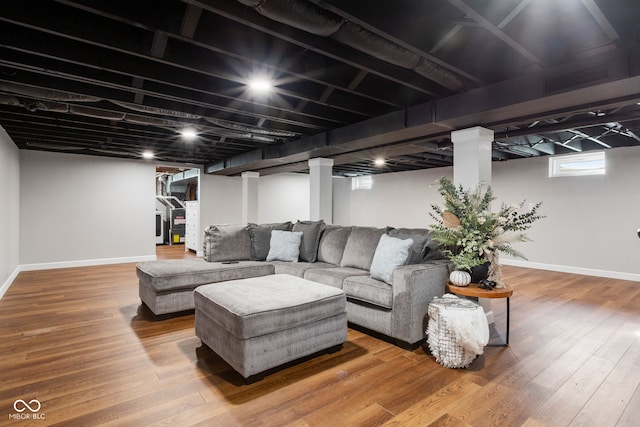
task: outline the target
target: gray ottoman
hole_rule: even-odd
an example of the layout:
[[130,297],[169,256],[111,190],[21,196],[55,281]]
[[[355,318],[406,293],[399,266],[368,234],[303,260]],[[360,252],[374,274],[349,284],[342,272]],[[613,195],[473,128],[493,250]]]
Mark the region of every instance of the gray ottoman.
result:
[[236,280],[197,287],[194,293],[195,309],[195,332],[201,341],[226,361],[250,383],[263,378],[266,371],[303,357],[325,350],[337,351],[347,338],[346,298],[344,292],[340,289],[284,274]]

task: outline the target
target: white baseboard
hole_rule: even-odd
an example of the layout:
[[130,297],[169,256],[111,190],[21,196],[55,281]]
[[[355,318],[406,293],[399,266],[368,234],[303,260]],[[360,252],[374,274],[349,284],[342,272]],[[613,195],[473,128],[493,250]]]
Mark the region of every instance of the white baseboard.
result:
[[14,271],[0,287],[0,299],[1,299],[9,288],[20,272],[22,268],[18,265]]
[[595,269],[541,263],[536,263],[527,261],[510,259],[501,259],[500,264],[528,268],[543,270],[555,271],[560,272],[593,276],[640,282],[640,274],[629,273]]
[[24,264],[20,266],[20,271],[31,271],[52,269],[67,268],[115,264],[140,262],[147,261],[153,261],[157,259],[157,255],[149,255],[147,256],[127,257],[81,260],[57,262],[44,263]]

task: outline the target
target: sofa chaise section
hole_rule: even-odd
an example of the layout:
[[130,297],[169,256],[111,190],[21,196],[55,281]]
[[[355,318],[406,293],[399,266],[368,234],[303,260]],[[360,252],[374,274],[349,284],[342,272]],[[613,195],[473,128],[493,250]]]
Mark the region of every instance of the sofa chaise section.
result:
[[139,281],[139,295],[142,302],[156,315],[180,312],[194,309],[194,300],[193,291],[201,285],[274,274],[274,266],[268,263],[253,261],[245,261],[229,264],[222,262],[208,262],[202,259],[182,259],[180,260],[168,260],[150,261],[138,263],[136,270]]

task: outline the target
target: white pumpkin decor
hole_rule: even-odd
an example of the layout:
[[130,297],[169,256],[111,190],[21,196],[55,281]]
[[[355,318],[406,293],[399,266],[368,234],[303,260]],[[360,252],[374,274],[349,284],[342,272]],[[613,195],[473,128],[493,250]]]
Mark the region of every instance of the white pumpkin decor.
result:
[[469,285],[471,281],[471,276],[469,272],[459,270],[455,270],[450,273],[449,278],[451,284],[458,286],[464,287]]

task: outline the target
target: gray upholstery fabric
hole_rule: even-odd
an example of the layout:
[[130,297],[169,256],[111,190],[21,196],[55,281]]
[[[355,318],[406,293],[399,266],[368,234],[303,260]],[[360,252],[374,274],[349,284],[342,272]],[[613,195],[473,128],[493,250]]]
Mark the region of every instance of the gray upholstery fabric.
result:
[[356,299],[368,303],[379,306],[386,309],[392,309],[393,294],[391,285],[379,280],[364,276],[357,276],[344,279],[343,284],[343,289],[348,299]]
[[156,292],[162,292],[180,289],[192,289],[199,285],[230,280],[274,274],[274,266],[265,262],[245,261],[234,264],[224,264],[220,262],[211,263],[200,259],[177,259],[175,260],[163,260],[142,262],[137,264],[136,271],[138,278]]
[[[446,258],[442,251],[443,249],[440,243],[432,239],[430,230],[423,228],[398,228],[390,231],[388,234],[396,237],[401,237],[400,234],[405,235],[426,235],[427,239],[421,261],[416,262],[421,263],[436,260],[441,260]],[[409,265],[414,262],[408,262]]]
[[423,258],[423,262],[427,262],[437,260],[445,260],[446,256],[444,255],[443,250],[444,249],[442,244],[430,238],[428,242],[427,241],[427,246],[425,250],[425,254]]
[[[409,344],[412,344],[424,339],[428,320],[427,313],[429,303],[436,296],[440,297],[444,292],[448,274],[447,261],[435,261],[428,264],[405,265],[394,270],[392,292],[392,308],[388,309],[353,297],[348,298],[347,307],[348,321],[386,335]],[[364,278],[349,278],[350,292],[358,292],[363,295],[365,289],[363,283],[367,283]],[[353,285],[360,283],[361,287],[357,291]]]
[[385,233],[386,229],[381,229],[370,227],[361,227],[353,226],[348,238],[340,265],[343,267],[352,267],[366,270],[370,269],[374,254],[381,235]]
[[207,345],[245,378],[300,358],[343,343],[347,338],[347,317],[345,312],[346,302],[344,293],[340,290],[286,275],[274,275],[266,277],[235,281],[223,284],[202,286],[195,291],[196,310],[195,317],[195,334]]
[[391,237],[384,233],[381,237],[376,249],[371,266],[370,273],[373,279],[381,280],[389,284],[391,283],[393,270],[397,267],[406,264],[411,248],[413,244],[413,240],[409,239],[404,240],[399,238]]
[[424,338],[427,324],[427,319],[426,315],[430,301],[436,296],[443,296],[448,278],[447,262],[435,262],[428,264],[408,265],[397,268],[393,274],[393,305],[390,328],[394,338],[410,343],[414,343]]
[[285,222],[283,223],[257,224],[253,223],[249,223],[247,227],[251,241],[251,260],[265,260],[269,252],[270,246],[271,230],[291,231],[292,223],[290,222]]
[[297,232],[302,232],[303,236],[301,241],[299,257],[301,261],[310,262],[315,262],[317,258],[317,254],[320,238],[324,225],[324,220],[318,221],[298,221],[292,226],[292,231]]
[[251,256],[251,243],[249,234],[246,226],[242,225],[213,225],[206,228],[204,234],[204,258],[207,262],[242,260],[249,260]]
[[334,267],[330,268],[311,269],[304,272],[304,278],[316,282],[340,288],[342,288],[344,279],[353,276],[369,276],[369,272],[365,270],[347,267]]
[[303,233],[301,232],[284,231],[278,230],[272,230],[271,234],[270,247],[266,260],[271,261],[277,260],[281,261],[298,262],[300,249],[300,246]]
[[275,268],[275,274],[287,274],[298,277],[303,278],[306,271],[312,269],[321,268],[325,268],[336,267],[333,265],[328,263],[318,262],[311,263],[305,262],[291,263],[293,262],[271,261]]
[[427,244],[432,240],[428,230],[424,229],[420,233],[419,229],[409,230],[411,229],[393,229],[387,233],[390,237],[394,237],[402,239],[411,239],[413,242],[408,260],[407,260],[406,264],[417,264],[422,262],[428,250]]
[[219,324],[238,338],[244,339],[269,334],[343,313],[347,304],[343,290],[287,275],[272,275],[263,277],[232,281],[218,284],[200,286],[195,291],[195,306],[197,311],[203,312],[216,319]]
[[347,340],[347,315],[344,313],[274,333],[247,339],[240,339],[222,327],[213,319],[206,315],[196,311],[195,320],[195,333],[201,340],[245,378],[252,376],[295,360],[341,344]]
[[177,313],[183,311],[194,309],[194,303],[193,288],[175,290],[167,293],[158,293],[140,280],[139,283],[139,295],[142,302],[156,315],[172,313]]
[[181,259],[177,260],[163,260],[138,263],[136,270],[139,281],[139,295],[142,302],[150,308],[153,313],[157,315],[194,309],[193,290],[200,285],[230,280],[262,276],[273,274],[275,270],[273,265],[263,262],[243,261],[233,264],[223,264],[219,262],[210,263],[201,259]]
[[334,225],[326,225],[321,237],[318,248],[317,261],[324,262],[339,266],[341,262],[347,241],[351,231],[351,227],[345,227]]

